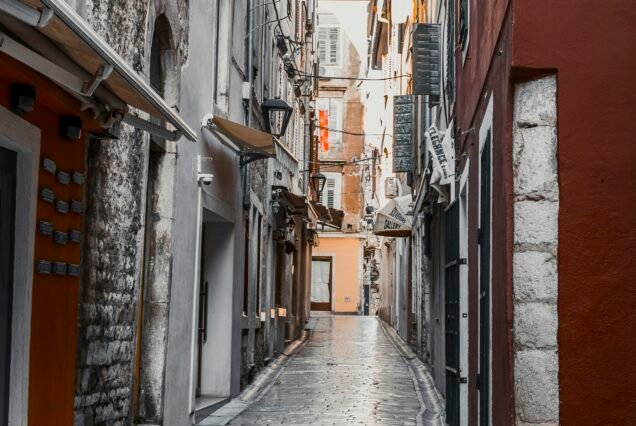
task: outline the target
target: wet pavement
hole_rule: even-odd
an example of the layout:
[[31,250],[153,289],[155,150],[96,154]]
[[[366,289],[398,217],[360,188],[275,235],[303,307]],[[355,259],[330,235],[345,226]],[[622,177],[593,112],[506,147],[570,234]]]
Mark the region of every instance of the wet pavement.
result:
[[398,350],[387,336],[376,317],[348,316],[325,316],[319,317],[312,336],[301,350],[292,358],[267,392],[232,421],[231,425],[275,425],[279,424],[296,425],[346,425],[353,424],[376,425],[417,425],[416,418],[422,407],[411,371]]

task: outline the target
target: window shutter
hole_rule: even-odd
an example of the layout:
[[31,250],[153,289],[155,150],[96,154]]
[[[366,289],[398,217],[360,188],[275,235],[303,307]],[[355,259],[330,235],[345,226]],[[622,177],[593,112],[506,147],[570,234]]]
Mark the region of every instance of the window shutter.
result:
[[336,65],[339,63],[339,57],[340,35],[340,28],[334,27],[329,29],[329,64]]
[[330,208],[335,208],[335,179],[331,178],[328,178],[326,183],[327,201],[327,206]]
[[318,50],[319,62],[322,64],[327,64],[327,52],[326,54],[327,48],[328,28],[319,28],[318,33]]

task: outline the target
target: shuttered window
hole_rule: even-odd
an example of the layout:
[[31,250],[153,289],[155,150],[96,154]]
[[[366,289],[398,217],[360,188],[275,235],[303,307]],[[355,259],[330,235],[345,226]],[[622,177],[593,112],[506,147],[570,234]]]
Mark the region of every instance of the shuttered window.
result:
[[341,173],[322,173],[326,176],[326,181],[325,186],[320,199],[320,203],[330,208],[339,209],[341,208],[341,195],[342,191],[341,186]]
[[341,30],[339,27],[331,26],[323,26],[318,29],[318,48],[319,62],[321,66],[341,66]]
[[470,6],[468,0],[460,0],[459,33],[459,41],[462,47],[463,52],[465,50],[468,44],[469,36],[470,14]]
[[343,98],[320,98],[316,100],[317,111],[324,110],[328,111],[328,119],[329,139],[329,144],[336,144],[342,142],[343,118]]

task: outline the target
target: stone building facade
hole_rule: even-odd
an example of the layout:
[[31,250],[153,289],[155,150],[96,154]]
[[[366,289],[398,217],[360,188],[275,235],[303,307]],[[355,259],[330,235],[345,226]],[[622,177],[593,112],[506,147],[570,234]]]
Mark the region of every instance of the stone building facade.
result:
[[[287,344],[301,336],[308,311],[311,246],[311,210],[306,199],[309,115],[315,97],[313,79],[308,77],[314,65],[314,1],[300,1],[280,4],[246,1],[191,2],[158,0],[113,2],[75,0],[52,2],[51,15],[27,2],[17,8],[0,4],[0,31],[8,31],[35,52],[36,65],[19,49],[0,57],[9,64],[2,76],[2,94],[15,85],[15,79],[31,77],[45,101],[35,103],[38,110],[75,112],[83,118],[78,131],[85,138],[60,165],[67,167],[72,156],[83,179],[67,190],[64,174],[42,196],[74,194],[72,225],[79,230],[71,247],[53,251],[44,235],[51,226],[47,221],[35,238],[36,271],[33,279],[16,282],[20,291],[34,289],[37,297],[20,312],[32,327],[31,362],[17,378],[31,383],[31,391],[17,399],[10,396],[12,424],[41,424],[43,418],[62,424],[95,425],[152,424],[192,424],[240,392],[261,368],[282,352]],[[287,134],[273,139],[262,103],[277,96],[292,108]],[[96,58],[105,62],[102,70],[96,72],[94,93],[72,85],[74,74],[86,79]],[[67,296],[63,306],[54,298],[48,308],[45,299],[51,280],[68,281],[58,298]],[[45,269],[56,255],[72,265],[72,276]],[[23,115],[35,126],[44,128],[42,112],[38,116]],[[33,208],[33,224],[51,211]],[[41,76],[47,67],[54,70],[51,85]],[[53,226],[69,222],[62,214],[51,219]],[[41,349],[49,341],[50,361]],[[254,138],[265,141],[265,147],[253,146]],[[58,140],[43,142],[45,151]],[[1,124],[2,135],[13,130]],[[40,15],[39,27],[31,18]],[[113,89],[129,83],[122,92]]]

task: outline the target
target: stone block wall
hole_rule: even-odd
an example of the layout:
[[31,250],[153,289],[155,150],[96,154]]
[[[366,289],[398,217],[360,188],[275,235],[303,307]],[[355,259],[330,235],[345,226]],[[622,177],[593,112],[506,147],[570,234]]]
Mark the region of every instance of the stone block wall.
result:
[[[91,140],[88,152],[85,239],[83,250],[83,271],[78,314],[78,348],[75,406],[75,425],[123,425],[132,423],[137,345],[140,286],[142,280],[145,232],[146,197],[149,150],[149,134],[123,125],[119,140]],[[138,72],[148,78],[152,35],[152,24],[159,15],[165,14],[172,28],[171,36],[178,59],[177,64],[182,65],[187,57],[187,0],[76,0],[77,9],[102,38]],[[165,89],[168,102],[178,104],[178,96],[173,95],[178,88],[178,78],[169,80],[174,85]],[[164,281],[169,281],[170,268],[153,262]],[[170,239],[170,229],[151,236],[159,240]],[[169,225],[171,213],[166,211],[166,221]],[[170,259],[169,252],[161,260]],[[162,303],[167,303],[164,297],[160,297]]]
[[555,425],[559,423],[559,386],[558,377],[559,365],[557,336],[558,326],[557,298],[558,294],[558,221],[559,199],[557,155],[557,132],[556,75],[517,85],[515,92],[513,134],[514,212],[514,243],[513,266],[514,296],[514,350],[515,401],[518,425]]

